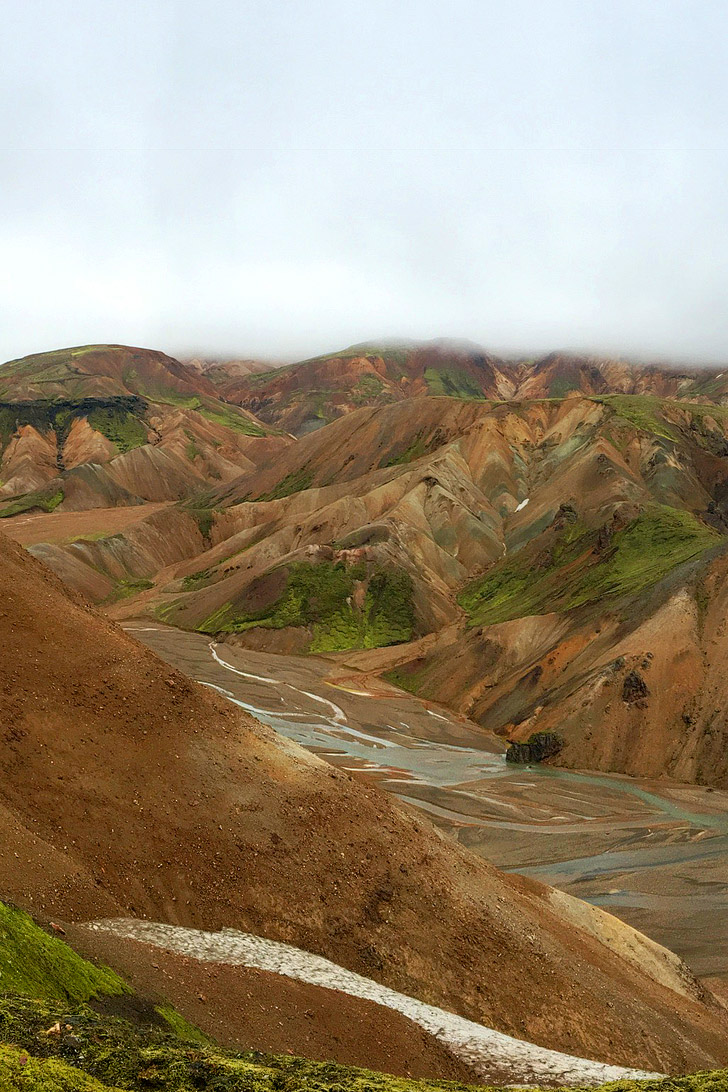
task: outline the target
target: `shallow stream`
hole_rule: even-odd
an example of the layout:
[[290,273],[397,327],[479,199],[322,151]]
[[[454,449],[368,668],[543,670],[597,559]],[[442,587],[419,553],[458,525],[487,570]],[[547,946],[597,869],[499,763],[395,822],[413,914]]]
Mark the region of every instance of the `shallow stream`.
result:
[[225,696],[281,733],[357,776],[370,777],[411,805],[424,809],[437,824],[502,868],[531,875],[609,910],[680,954],[700,975],[728,975],[728,794],[698,787],[542,767],[511,767],[504,762],[504,745],[464,718],[373,680],[360,680],[323,658],[273,655],[212,643],[204,636],[168,628],[130,624],[126,627],[170,664]]

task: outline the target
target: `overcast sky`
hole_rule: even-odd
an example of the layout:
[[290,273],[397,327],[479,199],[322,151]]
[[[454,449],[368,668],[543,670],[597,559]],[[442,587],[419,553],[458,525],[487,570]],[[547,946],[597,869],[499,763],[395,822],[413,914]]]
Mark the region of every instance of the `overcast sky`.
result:
[[378,337],[466,337],[498,349],[579,348],[680,358],[728,360],[728,8],[725,2],[653,0],[217,0],[4,0],[0,58],[0,360],[63,345],[112,341],[150,346],[174,353],[294,358]]

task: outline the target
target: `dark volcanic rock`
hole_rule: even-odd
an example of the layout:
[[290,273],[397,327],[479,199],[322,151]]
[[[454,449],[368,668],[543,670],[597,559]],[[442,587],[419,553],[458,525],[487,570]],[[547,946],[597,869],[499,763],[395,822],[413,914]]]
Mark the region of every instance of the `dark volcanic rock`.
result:
[[629,703],[633,703],[641,700],[645,698],[649,695],[649,690],[645,681],[639,673],[635,671],[630,671],[626,676],[623,683],[622,700]]
[[561,736],[554,733],[538,732],[532,735],[527,742],[510,742],[506,755],[506,761],[519,764],[528,764],[537,763],[554,756],[562,749],[564,741]]

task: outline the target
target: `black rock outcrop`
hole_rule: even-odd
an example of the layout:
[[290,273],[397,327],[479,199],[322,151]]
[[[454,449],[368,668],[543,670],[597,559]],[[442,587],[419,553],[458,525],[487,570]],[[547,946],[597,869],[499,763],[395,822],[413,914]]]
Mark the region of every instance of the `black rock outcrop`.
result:
[[509,746],[506,755],[506,761],[518,764],[530,764],[537,763],[554,756],[563,748],[564,740],[557,733],[537,732],[532,735],[527,742],[515,742],[509,741]]

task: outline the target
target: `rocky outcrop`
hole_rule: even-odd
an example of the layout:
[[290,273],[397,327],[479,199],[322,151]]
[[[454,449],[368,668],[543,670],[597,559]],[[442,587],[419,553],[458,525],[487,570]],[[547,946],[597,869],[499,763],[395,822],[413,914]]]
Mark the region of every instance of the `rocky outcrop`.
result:
[[631,670],[625,677],[622,690],[622,701],[629,703],[634,703],[644,700],[649,694],[649,690],[643,677],[637,671]]
[[563,738],[555,733],[537,732],[532,735],[527,742],[509,742],[509,746],[506,752],[506,762],[518,764],[529,764],[538,763],[546,759],[556,756],[562,748],[564,743]]

